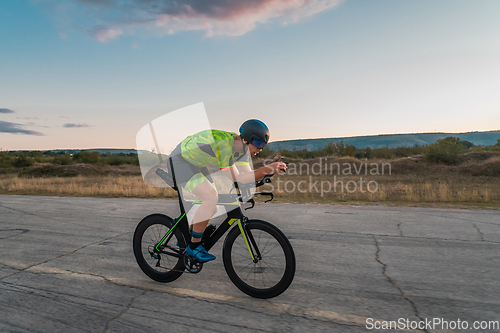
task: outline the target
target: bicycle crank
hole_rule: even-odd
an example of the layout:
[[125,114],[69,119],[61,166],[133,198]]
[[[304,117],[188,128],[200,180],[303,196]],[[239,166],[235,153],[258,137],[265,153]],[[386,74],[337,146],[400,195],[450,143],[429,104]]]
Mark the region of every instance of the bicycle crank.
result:
[[185,252],[183,257],[184,261],[185,269],[191,273],[195,274],[200,272],[201,271],[203,267],[203,263],[198,260],[198,259],[191,257],[186,253]]

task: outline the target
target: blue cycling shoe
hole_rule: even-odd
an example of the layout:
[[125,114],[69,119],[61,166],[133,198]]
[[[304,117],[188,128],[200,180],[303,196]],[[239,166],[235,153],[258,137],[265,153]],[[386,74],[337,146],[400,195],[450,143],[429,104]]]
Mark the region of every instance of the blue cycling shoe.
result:
[[206,250],[202,245],[199,245],[199,246],[192,250],[190,246],[187,246],[186,251],[188,255],[197,259],[201,262],[206,262],[211,261],[216,259],[217,258],[213,255],[209,254]]

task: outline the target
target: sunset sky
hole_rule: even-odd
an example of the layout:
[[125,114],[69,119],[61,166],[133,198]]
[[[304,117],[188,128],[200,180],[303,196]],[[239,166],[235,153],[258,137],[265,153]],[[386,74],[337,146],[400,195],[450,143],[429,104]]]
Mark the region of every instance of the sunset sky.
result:
[[211,127],[234,132],[245,119],[254,118],[264,120],[271,130],[271,141],[290,139],[439,131],[458,132],[500,129],[500,1],[425,0],[411,1],[389,0],[347,0],[343,1],[309,0],[213,0],[209,1],[79,0],[18,0],[1,2],[0,11],[0,148],[12,150],[107,148],[135,148],[136,133],[148,122],[167,113],[195,103],[204,102]]

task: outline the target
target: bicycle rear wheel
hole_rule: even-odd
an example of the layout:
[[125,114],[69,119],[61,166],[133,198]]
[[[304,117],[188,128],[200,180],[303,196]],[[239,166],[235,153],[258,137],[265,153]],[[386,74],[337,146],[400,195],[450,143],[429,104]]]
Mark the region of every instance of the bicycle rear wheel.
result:
[[[251,245],[256,253],[255,246],[256,245],[260,253],[261,258],[254,262],[251,257],[246,243],[238,227],[232,229],[226,238],[223,249],[223,258],[224,266],[229,277],[236,287],[245,293],[253,297],[260,298],[270,298],[278,296],[286,290],[290,285],[294,277],[295,271],[295,258],[292,246],[286,237],[278,228],[267,222],[259,220],[249,220],[246,224],[246,231],[249,237],[253,237],[256,244]],[[249,244],[254,244],[249,240]]]
[[133,248],[136,261],[143,272],[152,279],[159,282],[170,282],[175,280],[181,276],[184,270],[184,264],[182,255],[186,247],[185,241],[181,231],[177,227],[165,238],[174,224],[172,219],[167,216],[159,214],[154,214],[144,218],[137,226],[133,238]]

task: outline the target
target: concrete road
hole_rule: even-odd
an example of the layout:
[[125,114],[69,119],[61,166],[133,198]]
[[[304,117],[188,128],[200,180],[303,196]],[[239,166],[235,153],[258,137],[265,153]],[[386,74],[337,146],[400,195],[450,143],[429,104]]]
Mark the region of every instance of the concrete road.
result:
[[254,299],[243,294],[231,283],[224,270],[220,243],[211,251],[219,259],[206,265],[198,275],[185,273],[175,282],[163,284],[150,280],[137,266],[132,250],[132,236],[136,225],[144,216],[156,212],[177,216],[176,201],[157,200],[0,196],[0,332],[301,332],[365,332],[376,326],[406,323],[412,331],[436,331],[447,326],[424,327],[425,321],[448,320],[448,331],[456,331],[457,319],[463,329],[466,322],[470,330],[475,322],[493,327],[500,319],[500,212],[494,211],[318,205],[260,204],[247,212],[249,217],[268,220],[283,230],[293,245],[297,260],[297,271],[293,283],[284,294],[269,300]]

